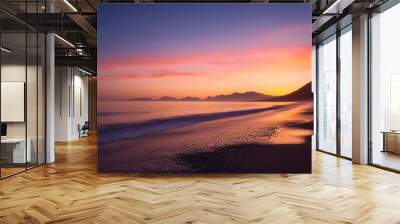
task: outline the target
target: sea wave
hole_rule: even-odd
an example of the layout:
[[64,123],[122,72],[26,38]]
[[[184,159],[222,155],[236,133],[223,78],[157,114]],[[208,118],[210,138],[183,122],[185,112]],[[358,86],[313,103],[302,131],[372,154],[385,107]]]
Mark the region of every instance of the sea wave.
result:
[[217,120],[242,116],[258,113],[270,110],[274,110],[284,108],[285,106],[280,105],[270,106],[270,107],[242,110],[212,113],[196,114],[180,116],[176,116],[167,118],[157,119],[150,120],[138,123],[125,124],[111,125],[99,125],[98,130],[99,137],[98,139],[99,143],[107,143],[119,140],[135,138],[160,132],[176,128],[178,128],[204,122]]

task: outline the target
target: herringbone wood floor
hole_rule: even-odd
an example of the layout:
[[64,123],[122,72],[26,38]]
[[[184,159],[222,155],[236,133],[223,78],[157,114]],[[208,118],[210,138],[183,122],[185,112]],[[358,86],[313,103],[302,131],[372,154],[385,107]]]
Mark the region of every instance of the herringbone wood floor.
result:
[[57,145],[57,163],[40,167],[10,178],[0,181],[0,223],[173,223],[337,223],[400,223],[400,175],[375,168],[366,166],[353,165],[348,161],[318,152],[313,153],[313,175],[209,175],[177,176],[139,176],[99,174],[96,171],[96,140],[92,137],[80,141]]

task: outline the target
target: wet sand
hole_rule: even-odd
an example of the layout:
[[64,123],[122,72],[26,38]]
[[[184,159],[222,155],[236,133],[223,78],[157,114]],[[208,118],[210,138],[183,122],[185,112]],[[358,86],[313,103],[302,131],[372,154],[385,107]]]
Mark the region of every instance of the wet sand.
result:
[[177,158],[192,168],[192,172],[201,173],[311,173],[311,145],[309,140],[305,144],[254,144],[236,145],[217,148],[213,151],[205,152],[182,154]]
[[305,173],[310,172],[311,156],[311,149],[310,138],[312,131],[312,114],[310,110],[312,102],[308,101],[269,111],[237,117],[208,121],[140,137],[103,144],[99,148],[99,172],[142,173],[209,173],[213,172],[224,173],[263,173],[267,172],[294,173]]

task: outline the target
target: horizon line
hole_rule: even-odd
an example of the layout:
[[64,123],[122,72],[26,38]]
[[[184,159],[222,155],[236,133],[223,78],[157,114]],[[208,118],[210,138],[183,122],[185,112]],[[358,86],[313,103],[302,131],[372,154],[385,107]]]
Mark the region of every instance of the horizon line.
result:
[[[156,97],[138,96],[139,97],[122,98],[114,99],[110,98],[106,98],[102,99],[100,96],[100,101],[111,101],[115,100],[122,101],[213,101],[211,100],[206,100],[211,97],[226,96],[230,96],[236,93],[237,94],[241,94],[250,93],[250,92],[264,95],[268,97],[273,98],[285,96],[289,95],[299,90],[307,85],[311,83],[311,80],[292,91],[285,94],[279,95],[274,95],[262,93],[257,91],[254,91],[234,92],[226,94],[219,94],[211,96],[210,95],[205,97],[200,97],[188,95],[182,97],[178,97],[169,95],[164,95]],[[162,100],[163,97],[174,98],[170,100]],[[199,99],[197,100],[184,100],[184,98],[190,98]],[[139,100],[139,99],[143,99],[144,100]]]

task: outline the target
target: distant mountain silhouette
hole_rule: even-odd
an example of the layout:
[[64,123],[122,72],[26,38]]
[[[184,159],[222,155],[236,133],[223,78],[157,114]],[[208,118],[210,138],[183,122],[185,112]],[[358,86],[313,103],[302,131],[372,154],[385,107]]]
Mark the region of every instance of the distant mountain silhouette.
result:
[[233,101],[244,102],[259,101],[273,98],[273,96],[269,95],[267,95],[252,91],[248,91],[250,92],[240,93],[238,93],[236,92],[232,94],[226,95],[208,96],[206,99],[208,101]]
[[[214,101],[231,102],[245,102],[266,101],[270,101],[274,102],[281,101],[281,102],[288,101],[297,101],[304,100],[313,99],[313,95],[311,89],[311,81],[304,86],[289,94],[277,97],[260,93],[253,91],[246,92],[242,93],[235,92],[235,93],[225,95],[209,96],[204,101]],[[203,100],[197,97],[187,96],[180,99],[174,97],[168,96],[162,96],[157,100],[160,101],[203,101]],[[157,101],[153,99],[146,97],[141,97],[137,98],[133,98],[129,100],[136,101]]]
[[261,101],[282,101],[280,102],[289,101],[296,101],[313,99],[313,95],[311,87],[311,82],[310,82],[305,85],[297,90],[289,94],[277,97],[270,99],[265,99]]
[[161,101],[175,101],[178,100],[174,97],[167,96],[163,96],[158,99]]
[[197,97],[196,97],[186,96],[188,97],[184,97],[179,100],[183,101],[201,101],[201,99]]
[[153,99],[146,97],[137,97],[139,98],[133,98],[129,100],[131,101],[153,101]]

